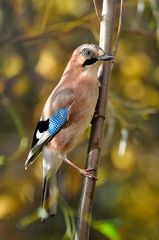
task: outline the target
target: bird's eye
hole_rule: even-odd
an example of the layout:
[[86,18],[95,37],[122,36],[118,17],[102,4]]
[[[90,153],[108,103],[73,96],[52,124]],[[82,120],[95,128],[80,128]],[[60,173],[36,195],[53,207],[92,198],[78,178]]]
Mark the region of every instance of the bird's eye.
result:
[[92,51],[90,49],[84,48],[81,53],[82,53],[83,56],[87,57],[91,57],[92,55]]

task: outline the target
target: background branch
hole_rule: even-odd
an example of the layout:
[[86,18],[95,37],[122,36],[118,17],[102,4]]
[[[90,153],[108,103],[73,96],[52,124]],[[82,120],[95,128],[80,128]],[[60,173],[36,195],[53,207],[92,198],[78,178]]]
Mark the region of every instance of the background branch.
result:
[[[100,153],[104,129],[105,121],[106,104],[108,97],[108,88],[111,71],[111,66],[112,66],[111,62],[105,62],[101,67],[99,71],[99,80],[101,84],[100,88],[98,104],[97,103],[96,112],[98,117],[94,119],[91,130],[90,142],[89,142],[87,159],[86,162],[86,168],[95,169],[95,176],[97,171]],[[81,197],[80,201],[79,212],[79,216],[77,226],[77,230],[75,240],[85,240],[89,239],[90,224],[89,224],[91,213],[93,203],[93,199],[95,187],[95,181],[91,180],[88,178],[84,178]],[[114,30],[114,21],[115,17],[116,1],[103,0],[102,15],[100,26],[100,41],[99,45],[107,52],[112,52],[112,46]]]
[[96,2],[98,0],[93,0],[94,7],[97,18],[100,22],[101,19],[101,16],[100,16]]
[[117,33],[115,46],[113,55],[114,55],[115,58],[117,52],[119,40],[121,29],[122,22],[123,8],[123,0],[121,0],[120,3],[119,19],[119,20]]

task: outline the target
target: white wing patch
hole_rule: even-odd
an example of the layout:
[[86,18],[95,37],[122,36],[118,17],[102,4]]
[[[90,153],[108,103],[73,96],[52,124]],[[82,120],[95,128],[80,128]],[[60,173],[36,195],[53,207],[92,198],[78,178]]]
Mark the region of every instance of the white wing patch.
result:
[[38,129],[36,133],[36,138],[39,139],[40,139],[43,133],[41,133]]

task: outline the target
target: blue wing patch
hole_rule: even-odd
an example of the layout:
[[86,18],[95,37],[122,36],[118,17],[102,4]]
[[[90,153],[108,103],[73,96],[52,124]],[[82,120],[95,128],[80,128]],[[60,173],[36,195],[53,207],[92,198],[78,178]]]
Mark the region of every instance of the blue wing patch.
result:
[[[62,108],[59,110],[47,120],[39,122],[36,128],[36,130],[34,134],[33,143],[35,143],[35,145],[33,145],[31,150],[30,151],[27,159],[25,164],[25,168],[27,168],[28,167],[30,163],[32,163],[37,156],[38,156],[41,151],[43,146],[53,138],[63,126],[66,122],[68,120],[69,114],[69,107],[64,107],[66,108]],[[41,137],[39,138],[36,136],[38,132],[41,133]]]
[[69,110],[68,107],[64,107],[66,108],[62,108],[55,113],[55,114],[50,117],[49,122],[48,130],[51,135],[54,136],[61,128],[66,122],[68,119],[68,114]]

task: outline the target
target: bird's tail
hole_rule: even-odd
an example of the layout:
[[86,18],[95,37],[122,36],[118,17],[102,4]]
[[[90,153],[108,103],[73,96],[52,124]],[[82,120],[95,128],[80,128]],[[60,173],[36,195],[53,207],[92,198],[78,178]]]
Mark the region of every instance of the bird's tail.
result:
[[48,218],[55,215],[57,211],[58,201],[58,173],[52,177],[50,176],[45,176],[43,180],[42,197],[42,207],[47,211],[47,215],[43,217],[42,215],[41,217],[41,221],[43,222]]
[[55,152],[51,152],[47,147],[45,148],[43,148],[43,181],[42,200],[42,206],[47,212],[48,213],[47,216],[42,217],[41,220],[43,222],[50,216],[52,216],[56,214],[57,209],[58,193],[59,193],[58,188],[58,182],[59,168],[61,165],[64,158],[64,155],[63,157],[59,157],[62,156]]

